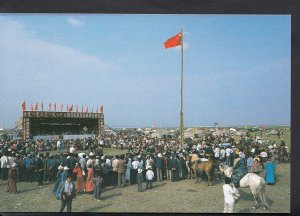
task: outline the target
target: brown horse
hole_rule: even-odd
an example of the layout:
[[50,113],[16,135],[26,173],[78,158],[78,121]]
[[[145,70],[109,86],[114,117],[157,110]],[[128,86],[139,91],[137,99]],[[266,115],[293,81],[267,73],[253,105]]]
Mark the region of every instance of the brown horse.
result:
[[[200,161],[197,166],[197,163],[195,162],[193,163],[192,168],[194,173],[196,177],[196,183],[200,182],[199,181],[199,175],[200,177],[203,173],[204,171],[207,176],[208,180],[208,186],[211,186],[213,178],[214,170],[217,165],[216,161],[212,159],[207,160],[209,161]],[[198,168],[198,173],[197,171]],[[199,172],[200,169],[200,174]]]

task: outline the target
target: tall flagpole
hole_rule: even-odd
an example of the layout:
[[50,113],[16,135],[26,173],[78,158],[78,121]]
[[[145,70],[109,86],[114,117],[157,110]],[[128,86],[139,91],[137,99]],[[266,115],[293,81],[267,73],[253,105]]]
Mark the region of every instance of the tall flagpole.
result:
[[184,142],[184,128],[183,111],[183,33],[181,28],[181,102],[180,119],[180,134],[181,136],[180,141],[181,147],[183,146]]

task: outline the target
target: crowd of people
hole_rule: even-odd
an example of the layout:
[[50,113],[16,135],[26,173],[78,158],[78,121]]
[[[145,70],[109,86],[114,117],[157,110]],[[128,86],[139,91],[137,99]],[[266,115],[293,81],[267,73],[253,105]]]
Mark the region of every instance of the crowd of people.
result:
[[[147,135],[134,136],[130,134],[104,135],[93,139],[59,140],[48,141],[40,140],[0,140],[0,147],[0,176],[1,180],[8,180],[7,193],[17,193],[17,182],[37,182],[37,186],[41,187],[46,182],[54,182],[53,192],[58,199],[62,197],[62,185],[76,180],[75,189],[77,193],[89,193],[94,195],[96,201],[100,201],[102,189],[108,186],[119,187],[136,184],[139,192],[143,192],[143,183],[147,183],[145,189],[151,189],[154,181],[159,182],[169,180],[173,182],[189,178],[189,170],[186,164],[187,156],[191,156],[191,163],[199,162],[200,158],[208,158],[225,163],[229,166],[237,166],[234,162],[235,158],[240,158],[239,163],[246,167],[246,172],[254,172],[265,178],[267,183],[274,184],[276,179],[275,174],[279,148],[287,146],[282,138],[280,144],[270,140],[262,141],[259,137],[243,136],[237,141],[231,133],[223,133],[222,135],[216,136],[209,134],[197,139],[186,139],[182,147],[178,139],[169,139],[153,138]],[[116,155],[103,155],[103,148],[114,148],[127,149],[127,153]],[[71,211],[70,201],[63,200],[61,211],[67,205],[68,211]],[[231,145],[220,145],[227,142]]]

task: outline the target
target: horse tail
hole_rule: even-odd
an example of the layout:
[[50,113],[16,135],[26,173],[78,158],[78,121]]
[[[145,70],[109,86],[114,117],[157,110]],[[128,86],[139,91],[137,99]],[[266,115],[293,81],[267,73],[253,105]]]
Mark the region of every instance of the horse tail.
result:
[[259,185],[259,197],[261,201],[265,208],[266,207],[268,209],[270,209],[270,207],[267,202],[266,200],[265,189],[266,184],[263,178]]

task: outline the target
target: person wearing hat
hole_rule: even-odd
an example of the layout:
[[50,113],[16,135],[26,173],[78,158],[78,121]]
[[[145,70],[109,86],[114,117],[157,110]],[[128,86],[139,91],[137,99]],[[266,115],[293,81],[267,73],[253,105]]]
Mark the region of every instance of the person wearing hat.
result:
[[17,193],[17,184],[16,186],[17,178],[17,163],[13,162],[11,166],[8,171],[8,181],[7,188],[6,192],[9,193]]
[[58,188],[61,182],[62,182],[61,179],[62,175],[61,175],[64,171],[64,166],[65,166],[63,163],[59,165],[57,169],[56,178],[56,179],[52,192],[56,195],[58,195]]
[[172,153],[171,156],[171,158],[170,158],[168,166],[169,166],[168,169],[171,170],[171,181],[173,182],[177,181],[178,165],[176,157],[174,153]]
[[154,162],[156,169],[156,177],[157,181],[161,182],[163,180],[162,175],[162,169],[163,165],[162,154],[160,153],[159,152],[157,156],[154,161]]
[[137,180],[137,190],[138,192],[142,192],[142,188],[143,176],[143,170],[142,168],[138,168],[137,171],[136,182]]
[[106,163],[106,156],[102,156],[101,159],[101,163],[100,167],[101,165],[102,175],[102,180],[103,178],[101,186],[107,186],[108,184],[107,180],[108,181],[107,177],[108,179],[108,172],[109,174],[110,167],[108,163]]
[[125,183],[128,183],[129,186],[131,183],[131,177],[132,161],[131,155],[129,152],[125,158],[125,168],[126,166],[125,175]]
[[138,170],[139,163],[138,158],[136,155],[133,159],[132,166],[131,175],[132,183],[135,184],[136,182]]
[[43,156],[42,152],[36,159],[36,170],[35,168],[36,175],[36,179],[39,187],[40,185],[40,188],[43,184],[44,172],[44,165],[42,157],[43,157]]
[[66,205],[67,207],[67,212],[71,212],[72,210],[72,199],[76,197],[76,193],[75,186],[71,179],[71,175],[68,175],[66,180],[61,183],[58,188],[58,192],[57,199],[60,199],[61,201],[61,206],[59,210],[59,212],[63,212],[63,211]]
[[87,164],[86,166],[87,162],[86,155],[84,154],[83,153],[82,158],[80,158],[79,162],[81,165],[82,170],[83,168],[83,172],[84,182],[86,180],[87,174],[86,176],[87,170]]
[[152,185],[154,177],[154,172],[152,171],[152,167],[150,166],[148,166],[148,169],[146,173],[146,189],[148,189],[150,185],[150,189],[152,189]]

